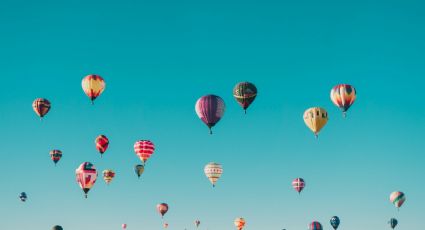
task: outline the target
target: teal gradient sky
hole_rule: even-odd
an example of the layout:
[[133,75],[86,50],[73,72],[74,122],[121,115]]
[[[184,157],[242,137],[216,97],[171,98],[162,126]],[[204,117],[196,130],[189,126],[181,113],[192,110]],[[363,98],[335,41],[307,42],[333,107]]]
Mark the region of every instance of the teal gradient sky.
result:
[[[126,222],[129,229],[161,230],[163,222],[155,209],[156,203],[165,202],[171,206],[165,217],[170,230],[195,229],[193,220],[201,219],[201,230],[219,230],[234,229],[233,220],[240,215],[247,220],[246,230],[306,230],[310,221],[317,220],[328,230],[330,216],[340,216],[342,230],[389,229],[387,222],[393,216],[399,220],[398,230],[419,229],[425,212],[424,188],[425,66],[425,3],[421,1],[327,0],[323,1],[229,0],[203,1],[190,0],[56,1],[2,0],[0,8],[0,94],[3,102],[0,117],[0,157],[2,164],[0,176],[0,229],[48,230],[57,223],[67,230],[117,230]],[[222,96],[228,108],[211,137],[207,128],[196,116],[193,106],[199,97],[211,93]],[[118,173],[115,179],[108,187],[100,177],[86,200],[75,179],[75,169],[84,161],[93,162],[99,171],[110,167]],[[350,83],[357,88],[358,98],[345,119],[329,99],[330,88],[339,83]],[[313,106],[322,106],[328,110],[330,119],[317,141],[301,118],[304,110]],[[260,93],[246,115],[232,97],[232,87],[239,81],[252,81]],[[139,181],[132,167],[140,162],[133,151],[134,141],[148,138],[158,146]],[[92,72],[103,76],[107,84],[105,92],[92,105],[81,89],[81,79]],[[204,175],[203,166],[210,161],[223,163],[224,173],[214,190]],[[41,123],[30,107],[36,97],[49,98],[53,108]],[[110,147],[101,159],[95,148],[94,139],[101,133],[110,138]],[[396,190],[405,192],[408,199],[399,212],[389,201],[389,194]],[[291,180],[302,176],[308,185],[300,196],[291,188]],[[55,168],[49,157],[49,150],[62,149],[64,156]],[[19,202],[18,196],[23,190],[30,196],[26,203]]]

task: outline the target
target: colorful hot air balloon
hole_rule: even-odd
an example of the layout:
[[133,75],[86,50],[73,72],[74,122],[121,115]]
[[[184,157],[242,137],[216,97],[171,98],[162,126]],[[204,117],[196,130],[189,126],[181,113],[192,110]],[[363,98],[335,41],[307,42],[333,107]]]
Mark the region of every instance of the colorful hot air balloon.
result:
[[223,170],[221,164],[212,162],[209,162],[204,168],[204,172],[208,179],[209,179],[213,186],[214,188],[217,181],[221,176],[223,172]]
[[164,228],[168,228],[169,224],[168,223],[164,223],[163,226]]
[[326,124],[328,120],[328,114],[326,110],[322,108],[316,107],[315,107],[307,109],[304,113],[304,116],[303,116],[305,124],[312,130],[316,137],[317,138],[320,131]]
[[309,226],[309,230],[323,230],[322,226],[319,222],[316,221],[312,222]]
[[255,85],[249,82],[241,82],[236,85],[233,90],[233,95],[237,102],[241,105],[245,112],[250,105],[255,99],[257,95],[257,89]]
[[109,145],[109,139],[104,135],[100,135],[95,139],[96,149],[98,150],[102,157],[103,154],[107,149]]
[[35,112],[40,118],[41,119],[48,113],[51,107],[51,102],[50,104],[49,100],[42,98],[38,98],[34,100],[32,104],[33,109]]
[[340,84],[332,88],[330,95],[332,101],[336,106],[340,108],[342,112],[344,117],[345,117],[347,111],[354,102],[356,98],[356,91],[354,87],[350,85],[346,84]]
[[126,229],[127,228],[127,224],[122,224],[122,229]]
[[62,230],[64,229],[60,226],[58,225],[54,225],[56,226],[53,226],[52,230]]
[[194,222],[196,227],[198,228],[200,224],[200,221],[199,220],[195,220],[195,222]]
[[400,208],[403,204],[405,202],[406,198],[404,193],[399,191],[396,191],[390,194],[390,199],[391,203],[392,203],[396,206],[394,207]]
[[25,202],[27,199],[27,194],[25,192],[21,192],[19,196],[19,199],[23,202]]
[[211,130],[222,117],[224,114],[225,108],[225,104],[223,100],[219,96],[213,95],[207,95],[198,99],[195,106],[195,110],[198,116],[208,127],[210,131],[210,134],[212,134],[212,130]]
[[236,226],[237,230],[242,230],[246,223],[244,219],[245,218],[238,217],[240,218],[236,218],[234,221],[234,225]]
[[163,218],[163,217],[167,212],[169,208],[168,204],[164,203],[161,203],[157,205],[157,210],[160,214],[162,218]]
[[103,173],[103,178],[107,185],[109,185],[112,180],[115,176],[115,172],[112,170],[110,169],[106,169],[108,170],[104,170]]
[[144,166],[139,164],[134,166],[134,170],[138,177],[139,179],[140,177],[144,171]]
[[59,150],[51,150],[49,154],[50,154],[50,156],[54,163],[56,165],[59,160],[60,160],[62,156],[62,152]]
[[295,190],[300,194],[301,192],[304,188],[306,184],[305,183],[304,179],[300,178],[297,178],[293,180],[292,185]]
[[92,188],[96,181],[97,177],[97,172],[95,167],[92,163],[88,162],[83,162],[76,170],[76,179],[78,183],[84,192],[85,193],[85,197],[87,198],[87,194],[91,188]]
[[339,217],[335,216],[334,216],[332,217],[331,217],[330,222],[331,226],[335,229],[333,230],[337,230],[338,227],[340,223],[340,221]]
[[82,87],[85,93],[90,99],[92,103],[93,104],[94,104],[94,100],[104,91],[105,87],[105,82],[101,76],[92,74],[91,75],[87,75],[82,81]]
[[138,140],[134,145],[134,150],[136,154],[145,165],[146,162],[151,156],[154,153],[155,147],[154,143],[148,140]]
[[388,223],[390,224],[390,225],[393,230],[397,225],[398,223],[397,219],[393,218],[392,217]]

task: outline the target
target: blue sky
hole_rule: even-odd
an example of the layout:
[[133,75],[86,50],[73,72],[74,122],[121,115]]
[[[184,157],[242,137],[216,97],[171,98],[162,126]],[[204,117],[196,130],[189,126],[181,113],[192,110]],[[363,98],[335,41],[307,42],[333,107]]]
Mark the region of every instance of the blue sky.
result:
[[[385,229],[391,216],[400,220],[397,229],[418,229],[425,205],[421,196],[424,189],[423,180],[425,107],[423,94],[425,53],[424,4],[420,1],[235,1],[126,1],[3,1],[0,10],[0,80],[0,93],[3,105],[0,115],[0,152],[2,163],[0,198],[0,229],[49,229],[57,223],[67,230],[120,229],[121,223],[128,223],[128,229],[162,229],[162,221],[155,209],[156,203],[165,202],[171,206],[164,219],[170,224],[169,229],[194,229],[193,220],[201,219],[201,230],[233,229],[233,219],[242,215],[247,221],[246,230],[305,229],[312,220],[320,221],[326,229],[330,229],[329,218],[337,214],[341,219],[340,229]],[[215,128],[213,136],[195,114],[194,105],[199,96],[211,93],[219,95],[225,100],[227,107],[224,117]],[[118,173],[115,179],[108,187],[100,177],[86,200],[75,179],[75,169],[84,161],[93,162],[99,171],[110,167]],[[337,83],[350,83],[356,87],[359,97],[344,120],[329,98],[330,89]],[[317,141],[301,119],[304,110],[313,106],[322,106],[328,110],[330,119]],[[232,87],[241,80],[256,83],[259,93],[246,116],[232,97]],[[139,162],[133,151],[134,142],[140,139],[150,139],[158,146],[139,181],[132,167]],[[105,92],[92,105],[81,89],[81,79],[92,72],[103,76],[107,84]],[[213,190],[202,169],[210,161],[223,163],[224,174]],[[31,103],[37,97],[49,98],[53,108],[41,123],[32,110]],[[407,201],[399,212],[389,201],[389,193],[398,189],[406,193]],[[101,160],[93,141],[101,133],[110,138],[110,147]],[[291,180],[302,176],[308,185],[300,196],[291,188]],[[63,150],[64,157],[54,168],[48,154],[54,148]],[[17,197],[22,190],[28,194],[29,200],[22,204]]]

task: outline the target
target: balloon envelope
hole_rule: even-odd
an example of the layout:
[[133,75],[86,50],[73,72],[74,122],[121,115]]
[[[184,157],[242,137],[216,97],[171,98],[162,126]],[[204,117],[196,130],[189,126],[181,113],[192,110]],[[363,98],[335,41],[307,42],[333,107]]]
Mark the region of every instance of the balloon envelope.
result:
[[217,181],[221,176],[223,172],[222,165],[218,163],[213,162],[209,162],[204,168],[204,172],[208,179],[209,179],[213,186],[214,187]]
[[242,107],[245,111],[246,113],[246,110],[251,104],[255,99],[257,95],[257,89],[255,85],[249,82],[241,82],[236,85],[233,90],[233,95],[236,100]]
[[87,194],[91,188],[92,188],[96,181],[97,177],[97,171],[95,167],[92,163],[88,162],[83,162],[76,170],[76,178],[77,182],[84,192],[85,193],[85,197],[87,198]]
[[122,228],[125,229],[127,228],[127,224],[122,224]]
[[195,106],[195,110],[199,118],[207,125],[210,130],[211,135],[212,133],[211,128],[215,126],[220,120],[224,114],[225,108],[225,104],[223,100],[223,99],[218,96],[214,95],[207,95],[198,99]]
[[89,97],[92,102],[93,103],[96,98],[103,92],[106,86],[104,79],[100,76],[99,75],[91,74],[92,75],[88,75],[82,79],[82,86],[83,90],[88,97]]
[[292,185],[295,190],[299,193],[303,190],[306,184],[305,183],[304,179],[302,178],[297,178],[293,180]]
[[102,155],[107,149],[109,145],[109,139],[104,135],[99,135],[95,140],[96,148],[101,155],[102,157]]
[[356,91],[354,87],[350,85],[346,84],[339,84],[332,88],[330,95],[332,102],[339,108],[340,108],[344,115],[345,116],[346,111],[349,109],[354,102],[356,98]]
[[134,150],[136,154],[145,165],[146,162],[151,156],[154,152],[155,151],[155,147],[154,143],[148,140],[138,140],[140,141],[136,141],[134,145]]
[[62,230],[64,229],[60,226],[58,225],[54,225],[56,226],[53,226],[52,230]]
[[115,172],[113,170],[109,169],[108,169],[106,170],[105,170],[101,173],[103,173],[103,178],[106,183],[106,184],[110,185],[109,184],[115,176]]
[[236,226],[237,230],[242,230],[246,223],[244,218],[238,217],[240,218],[236,218],[234,221],[234,225]]
[[51,104],[49,100],[42,98],[38,98],[33,101],[32,106],[35,113],[41,118],[43,118],[49,111],[51,107]]
[[197,220],[194,222],[196,227],[198,228],[200,224],[200,222],[201,221]]
[[395,207],[399,208],[403,205],[406,200],[406,197],[404,193],[399,191],[396,191],[390,194],[390,202],[394,204],[395,206]]
[[338,227],[340,223],[340,221],[339,217],[335,216],[333,216],[332,218],[331,216],[330,222],[331,226],[336,230]]
[[27,199],[27,194],[25,192],[21,192],[19,196],[19,199],[23,202],[25,202]]
[[322,108],[316,107],[315,107],[307,109],[304,113],[304,116],[303,116],[305,124],[308,126],[315,135],[317,137],[320,131],[326,124],[328,120],[328,114],[326,110]]
[[61,159],[62,155],[62,151],[58,150],[51,150],[49,153],[52,160],[55,164],[55,166],[60,159]]
[[391,218],[389,222],[390,225],[393,230],[397,225],[398,223],[397,219],[393,218]]
[[312,222],[309,226],[309,230],[323,230],[322,226],[319,222],[316,221]]
[[161,203],[157,205],[157,210],[160,214],[163,217],[167,212],[169,208],[168,204],[164,203]]

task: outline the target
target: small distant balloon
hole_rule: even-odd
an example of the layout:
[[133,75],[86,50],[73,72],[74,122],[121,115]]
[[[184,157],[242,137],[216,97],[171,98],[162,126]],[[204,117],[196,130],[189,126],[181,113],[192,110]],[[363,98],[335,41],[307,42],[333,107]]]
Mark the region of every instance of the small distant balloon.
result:
[[319,222],[316,221],[312,222],[309,226],[309,230],[323,230],[322,226]]
[[169,224],[168,223],[164,223],[163,226],[164,228],[168,228]]
[[322,108],[317,107],[313,107],[306,110],[303,117],[304,121],[308,128],[310,128],[316,137],[317,138],[320,131],[326,124],[328,120],[328,114],[326,110]]
[[89,191],[94,185],[96,181],[97,177],[97,171],[95,167],[92,163],[88,162],[83,162],[76,170],[76,179],[78,183],[84,192],[86,198]]
[[212,127],[214,127],[220,120],[223,117],[225,109],[225,104],[223,100],[223,99],[218,96],[214,95],[207,95],[198,99],[195,106],[195,110],[198,116],[202,121],[202,122],[206,124],[210,131],[210,134],[212,134]]
[[216,183],[221,176],[223,172],[223,169],[221,164],[213,162],[209,162],[204,168],[204,172],[208,179],[209,179],[213,186],[214,188]]
[[138,164],[134,166],[134,170],[136,174],[138,177],[139,179],[142,174],[143,174],[144,170],[144,166],[140,164]]
[[244,227],[246,223],[245,219],[240,217],[238,219],[237,217],[234,221],[234,225],[236,226],[237,230],[242,230]]
[[25,192],[21,192],[19,196],[19,198],[22,202],[26,202],[27,198],[27,194]]
[[96,148],[101,155],[101,158],[103,154],[107,149],[109,145],[109,139],[104,135],[99,135],[95,140]]
[[330,95],[332,102],[342,111],[344,118],[346,115],[347,110],[351,107],[351,106],[354,102],[356,98],[356,91],[354,87],[350,85],[346,84],[339,84],[332,88]]
[[200,224],[200,220],[195,220],[194,222],[196,227],[198,228]]
[[391,218],[389,222],[391,228],[393,229],[397,226],[398,222],[397,219],[393,218]]
[[94,104],[94,100],[104,91],[106,85],[104,80],[101,76],[93,74],[91,74],[83,78],[82,82],[82,86],[83,90],[85,93],[90,99],[92,103],[93,104]]
[[122,224],[122,229],[126,229],[127,228],[127,224]]
[[404,193],[400,191],[396,191],[390,194],[390,202],[394,204],[395,206],[395,207],[399,208],[403,205],[406,200],[406,197]]
[[304,188],[306,184],[305,183],[304,179],[302,178],[297,178],[293,180],[292,185],[295,190],[300,194],[301,192]]
[[56,165],[61,158],[62,156],[62,151],[58,150],[54,149],[56,150],[51,150],[49,153],[51,158],[55,165]]
[[35,113],[41,118],[43,118],[49,111],[51,107],[51,105],[50,101],[44,98],[38,98],[33,101],[32,106]]
[[164,203],[161,203],[157,205],[157,210],[163,219],[163,216],[167,213],[169,208],[168,204]]
[[337,230],[338,227],[340,223],[340,221],[339,217],[335,216],[334,216],[332,217],[331,217],[330,222],[331,226],[335,229],[333,230]]
[[62,230],[64,229],[60,226],[58,225],[56,225],[52,227],[52,230]]
[[236,85],[233,90],[233,95],[237,102],[241,105],[245,112],[246,114],[246,111],[251,104],[255,99],[257,95],[257,89],[255,85],[249,82],[241,82]]
[[112,180],[115,176],[115,172],[112,170],[110,169],[106,169],[108,170],[105,170],[101,173],[103,173],[103,178],[107,185],[109,185]]

